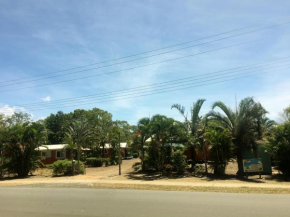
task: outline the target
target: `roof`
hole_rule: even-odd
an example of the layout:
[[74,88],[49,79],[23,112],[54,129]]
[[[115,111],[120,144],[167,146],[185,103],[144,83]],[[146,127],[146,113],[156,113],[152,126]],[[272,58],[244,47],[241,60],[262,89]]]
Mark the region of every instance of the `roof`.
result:
[[[67,144],[52,144],[50,145],[43,145],[38,148],[36,149],[40,151],[56,150],[63,150]],[[80,148],[85,151],[91,150],[88,148]]]
[[[128,148],[127,143],[120,143],[122,149],[123,148]],[[112,148],[111,144],[107,143],[105,145],[106,150],[107,149]]]
[[50,145],[44,145],[39,147],[38,150],[42,151],[53,150],[60,150],[64,149],[64,147],[68,144],[54,144]]

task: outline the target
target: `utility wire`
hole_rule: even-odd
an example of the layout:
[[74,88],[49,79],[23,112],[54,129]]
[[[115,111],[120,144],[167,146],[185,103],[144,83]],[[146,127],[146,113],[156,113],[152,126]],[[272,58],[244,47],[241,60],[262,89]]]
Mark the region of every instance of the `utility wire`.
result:
[[31,103],[16,105],[14,106],[30,108],[34,106],[48,105],[52,104],[63,103],[78,100],[78,101],[85,100],[102,96],[106,96],[110,95],[117,94],[124,92],[131,92],[137,90],[135,89],[140,90],[157,86],[159,87],[165,85],[169,85],[178,83],[182,82],[186,82],[200,77],[219,76],[217,75],[229,74],[241,71],[248,70],[252,70],[258,67],[263,67],[271,65],[280,63],[285,61],[289,61],[290,57],[286,57],[282,58],[268,61],[259,62],[254,64],[246,65],[228,69],[212,72],[199,75],[192,76],[179,79],[170,80],[170,81],[156,83],[148,85],[131,88],[123,89],[115,91],[106,92],[77,97],[55,100],[48,102],[43,102]]
[[105,68],[109,67],[137,61],[153,57],[160,56],[166,54],[191,48],[207,44],[220,41],[231,38],[239,36],[244,35],[251,33],[256,32],[275,27],[287,24],[289,24],[290,22],[289,20],[288,22],[286,22],[270,26],[261,28],[260,29],[252,30],[247,32],[241,33],[234,35],[221,38],[210,41],[181,48],[152,55],[138,58],[121,62],[97,67],[83,70],[79,71],[71,72],[63,74],[57,75],[41,78],[39,78],[31,80],[18,82],[10,84],[0,85],[0,87],[13,86],[20,84],[28,83],[36,81],[44,80],[52,78],[61,77],[63,76],[77,74],[83,72]]
[[33,109],[29,111],[36,111],[54,109],[68,107],[76,106],[93,104],[100,103],[115,101],[128,99],[137,98],[141,97],[148,96],[165,93],[170,92],[187,89],[209,85],[214,84],[220,83],[228,81],[240,79],[244,78],[251,77],[264,74],[265,73],[260,73],[253,75],[249,75],[232,78],[216,81],[215,81],[208,83],[203,83],[199,85],[190,86],[186,87],[172,89],[153,93],[143,94],[136,96],[127,97],[108,100],[98,101],[89,103],[85,103],[72,105],[67,105],[59,107],[55,107],[39,109]]
[[[107,99],[106,99],[102,101],[94,101],[90,103],[88,103],[88,101],[84,103],[81,103],[77,102],[77,104],[70,105],[66,104],[63,106],[60,107],[69,107],[77,105],[84,105],[97,103],[104,102],[113,101],[115,100],[128,99],[123,97],[126,96],[131,96],[128,98],[137,97],[151,95],[157,94],[159,93],[170,92],[174,90],[180,90],[190,88],[192,87],[192,84],[195,84],[214,81],[214,82],[218,80],[217,84],[218,83],[221,81],[219,81],[220,79],[231,78],[232,76],[233,75],[229,75],[227,76],[220,77],[216,78],[213,78],[192,83],[183,85],[183,87],[182,88],[178,88],[180,86],[177,86],[177,88],[171,86],[168,88],[167,87],[163,88],[159,88],[155,90],[150,90],[146,91],[138,92],[133,93],[119,96],[113,96],[114,98],[113,100]],[[257,74],[253,74],[252,72],[248,72],[244,73],[240,73],[233,76],[245,75],[244,76],[230,79],[226,79],[226,81],[240,78],[249,77],[257,75]],[[43,107],[28,109],[31,111],[42,110],[60,108],[53,105],[51,105],[55,107]],[[289,68],[290,67],[285,67],[287,68],[277,69],[276,72],[279,71],[284,70]],[[258,74],[263,74],[263,72],[259,73]],[[137,95],[136,97],[136,94],[140,94],[142,95]],[[153,92],[155,91],[160,91],[158,92]],[[118,97],[122,97],[123,98],[118,98]],[[260,71],[262,70],[257,70]],[[174,88],[173,90],[171,89]],[[70,102],[73,103],[75,102]]]
[[[55,82],[48,83],[39,85],[30,86],[21,88],[4,90],[0,91],[1,92],[7,92],[11,91],[27,89],[32,88],[45,86],[74,81],[84,79],[92,78],[104,75],[112,74],[120,72],[127,71],[135,69],[159,64],[169,62],[178,60],[199,55],[216,51],[234,47],[250,43],[258,41],[267,39],[273,37],[271,36],[269,37],[267,37],[253,40],[240,43],[214,49],[198,53],[184,56],[179,57],[166,60],[143,65],[135,67],[128,68],[126,69],[108,72],[94,75],[83,77],[71,79]],[[282,34],[281,34],[279,35],[284,35]]]

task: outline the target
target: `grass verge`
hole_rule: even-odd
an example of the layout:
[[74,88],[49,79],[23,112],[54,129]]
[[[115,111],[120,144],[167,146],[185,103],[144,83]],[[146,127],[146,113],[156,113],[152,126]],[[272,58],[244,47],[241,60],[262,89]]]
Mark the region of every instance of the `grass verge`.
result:
[[266,194],[290,194],[290,188],[269,188],[247,187],[214,187],[192,186],[176,186],[162,185],[132,184],[99,183],[95,183],[94,182],[93,187],[101,188],[120,189],[125,189],[146,190],[150,190],[171,191],[178,191],[199,192],[211,192],[232,193],[245,193]]

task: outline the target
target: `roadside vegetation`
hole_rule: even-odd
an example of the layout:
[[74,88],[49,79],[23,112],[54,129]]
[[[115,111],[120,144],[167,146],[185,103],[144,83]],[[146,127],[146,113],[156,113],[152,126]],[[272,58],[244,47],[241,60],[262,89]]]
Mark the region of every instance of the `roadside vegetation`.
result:
[[[202,99],[197,100],[188,111],[182,106],[178,104],[172,105],[172,109],[179,113],[184,121],[178,121],[160,114],[140,119],[136,126],[131,126],[126,121],[114,120],[111,113],[96,108],[89,110],[78,109],[73,112],[66,114],[60,111],[49,116],[45,120],[32,121],[29,114],[16,113],[9,117],[0,114],[0,147],[1,151],[0,178],[4,177],[8,174],[16,175],[20,177],[26,177],[39,167],[43,167],[42,158],[38,150],[40,146],[51,144],[67,144],[65,148],[70,154],[70,159],[57,161],[49,166],[53,171],[53,175],[70,175],[72,171],[72,160],[76,161],[75,174],[81,174],[85,173],[85,166],[94,167],[116,165],[119,161],[119,142],[127,142],[130,147],[129,155],[135,158],[140,158],[140,162],[135,163],[133,167],[136,172],[143,173],[157,173],[166,176],[179,175],[207,175],[210,169],[217,176],[224,175],[229,161],[236,160],[238,167],[237,175],[243,176],[243,150],[250,150],[256,158],[261,147],[268,153],[279,170],[285,177],[290,176],[290,108],[286,108],[283,113],[283,121],[278,124],[268,118],[266,109],[252,98],[245,98],[239,102],[235,108],[231,108],[222,102],[218,101],[213,103],[211,110],[201,115],[201,110],[206,100]],[[109,158],[105,157],[105,144],[110,144],[112,151]],[[83,152],[85,147],[90,152]]]

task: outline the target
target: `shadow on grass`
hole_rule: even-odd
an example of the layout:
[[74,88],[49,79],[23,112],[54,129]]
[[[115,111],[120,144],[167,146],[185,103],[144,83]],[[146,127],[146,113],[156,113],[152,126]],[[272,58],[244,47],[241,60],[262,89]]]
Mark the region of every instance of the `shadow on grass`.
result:
[[266,180],[273,180],[279,182],[288,182],[290,181],[290,177],[282,174],[274,174],[272,175],[267,177]]
[[36,177],[38,175],[29,174],[31,175],[29,175],[25,177],[20,177],[16,175],[3,177],[0,179],[0,183],[2,181],[14,180],[23,179],[28,179],[32,177]]
[[176,173],[167,174],[163,174],[160,172],[132,172],[127,174],[124,176],[128,179],[135,180],[148,181],[161,180],[165,180],[172,179],[170,180],[177,179],[181,179],[191,177],[192,177],[200,180],[212,182],[210,181],[222,180],[226,181],[237,180],[250,183],[265,183],[264,179],[259,179],[253,176],[249,176],[248,178],[232,174],[219,175],[219,176],[209,173],[207,175],[199,176],[195,176],[193,173],[189,172],[184,173],[186,174],[180,175]]
[[180,179],[188,177],[192,177],[192,174],[188,173],[186,173],[182,175],[180,175],[176,173],[167,174],[163,174],[160,172],[130,172],[125,175],[126,178],[133,180],[151,181],[158,180],[176,179]]
[[207,181],[211,181],[222,180],[224,181],[229,180],[227,181],[236,180],[245,182],[254,183],[264,183],[266,182],[262,179],[253,178],[253,176],[250,176],[247,178],[243,176],[239,176],[234,174],[231,174],[217,175],[211,174],[210,173],[206,175],[201,179],[203,179]]

